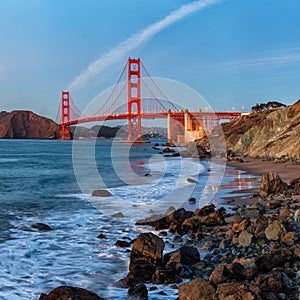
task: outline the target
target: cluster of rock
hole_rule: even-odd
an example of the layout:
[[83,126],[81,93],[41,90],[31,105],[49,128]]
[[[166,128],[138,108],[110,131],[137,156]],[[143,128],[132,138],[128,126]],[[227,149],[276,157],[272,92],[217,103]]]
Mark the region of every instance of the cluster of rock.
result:
[[[136,286],[145,290],[144,283],[164,284],[173,284],[176,289],[178,283],[183,281],[192,280],[178,286],[178,296],[180,300],[239,299],[299,299],[300,271],[300,217],[299,192],[300,178],[294,180],[290,186],[285,185],[277,174],[268,173],[261,178],[262,195],[258,197],[257,203],[247,207],[243,206],[237,208],[235,213],[227,214],[225,209],[216,209],[212,204],[192,212],[181,209],[174,211],[157,220],[157,216],[137,222],[138,225],[149,225],[158,230],[166,230],[175,234],[174,239],[179,240],[184,237],[187,241],[177,250],[163,255],[165,244],[162,238],[151,233],[142,233],[135,239],[130,256],[129,273],[121,282],[132,289]],[[290,191],[296,198],[284,198],[282,192]],[[199,250],[209,252],[200,260]],[[146,292],[138,299],[148,299]],[[276,194],[271,197],[270,193]]]
[[[223,208],[218,209],[213,205],[209,205],[191,212],[182,208],[177,210],[171,209],[163,216],[156,216],[138,221],[136,225],[144,225],[151,226],[160,232],[160,237],[151,232],[142,233],[134,240],[130,255],[129,272],[126,277],[120,280],[118,285],[128,288],[128,299],[148,300],[147,283],[152,283],[151,289],[160,284],[168,284],[172,287],[179,300],[232,300],[236,299],[255,300],[265,299],[276,300],[299,300],[300,281],[300,177],[292,181],[290,185],[286,185],[276,173],[266,173],[260,180],[261,194],[256,196],[254,204],[232,208],[233,213],[229,213]],[[102,299],[97,295],[82,289],[68,287],[59,287],[47,295],[42,294],[39,300],[86,299]],[[181,246],[173,252],[164,253],[167,241],[163,241],[163,236],[173,237],[173,242]],[[115,244],[120,247],[129,247],[131,243],[119,240]]]

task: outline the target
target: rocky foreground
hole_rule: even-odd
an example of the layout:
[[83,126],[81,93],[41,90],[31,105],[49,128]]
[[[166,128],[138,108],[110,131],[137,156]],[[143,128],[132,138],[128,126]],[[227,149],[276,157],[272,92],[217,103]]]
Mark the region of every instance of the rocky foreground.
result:
[[[174,295],[178,295],[178,300],[218,300],[225,299],[229,300],[242,299],[299,300],[300,285],[300,177],[294,180],[288,185],[282,181],[277,173],[266,173],[260,180],[261,193],[252,196],[256,203],[249,206],[244,205],[232,208],[230,213],[223,208],[217,209],[212,204],[192,212],[184,209],[170,209],[165,216],[141,220],[136,224],[151,226],[156,230],[160,231],[159,236],[150,232],[141,234],[134,240],[130,256],[129,271],[127,276],[119,281],[116,285],[128,288],[128,299],[148,299],[148,291],[145,284],[152,283],[151,288],[155,285],[168,284],[174,288]],[[101,299],[98,295],[69,287],[61,287],[46,295],[41,295],[40,300],[85,299]],[[169,253],[164,253],[165,243],[163,236],[173,236],[174,244],[180,245],[179,249]],[[165,293],[161,298],[166,300],[169,296]]]

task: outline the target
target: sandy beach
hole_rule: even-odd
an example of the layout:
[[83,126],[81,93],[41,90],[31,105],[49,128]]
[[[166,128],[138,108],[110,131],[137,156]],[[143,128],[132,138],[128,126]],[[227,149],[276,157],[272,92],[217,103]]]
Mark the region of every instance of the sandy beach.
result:
[[289,184],[291,180],[300,176],[300,164],[293,162],[279,162],[262,159],[242,158],[243,162],[238,161],[234,160],[227,162],[227,166],[236,168],[245,172],[260,176],[267,172],[278,172],[278,173],[282,180]]
[[[236,160],[232,160],[226,163],[227,167],[232,167],[236,169],[240,170],[252,175],[262,176],[265,172],[278,172],[278,173],[282,180],[288,184],[294,179],[300,177],[300,164],[291,161],[287,162],[280,162],[272,161],[264,159],[258,159],[248,158],[242,157],[243,162]],[[232,206],[239,206],[244,204],[249,205],[253,204],[257,201],[256,197],[242,196],[236,194],[253,195],[259,193],[259,187],[253,188],[238,190],[233,190],[230,197],[226,197],[226,203]]]

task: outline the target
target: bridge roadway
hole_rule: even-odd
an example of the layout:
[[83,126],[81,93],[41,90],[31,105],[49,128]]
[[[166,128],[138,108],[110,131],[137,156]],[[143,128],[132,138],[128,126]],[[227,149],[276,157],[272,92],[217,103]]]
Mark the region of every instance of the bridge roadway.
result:
[[[130,118],[135,118],[139,116],[143,119],[159,119],[168,118],[168,112],[161,112],[157,113],[142,113],[139,115],[137,113],[129,114],[115,114],[104,116],[96,116],[84,117],[77,119],[68,121],[68,122],[61,123],[61,125],[68,126],[84,123],[100,121],[113,120],[124,120]],[[230,121],[241,117],[242,113],[240,112],[207,112],[189,112],[195,119],[202,120],[206,120],[210,119],[212,120],[216,119],[221,120],[226,120]],[[184,110],[179,112],[171,112],[170,116],[175,119],[184,119]]]

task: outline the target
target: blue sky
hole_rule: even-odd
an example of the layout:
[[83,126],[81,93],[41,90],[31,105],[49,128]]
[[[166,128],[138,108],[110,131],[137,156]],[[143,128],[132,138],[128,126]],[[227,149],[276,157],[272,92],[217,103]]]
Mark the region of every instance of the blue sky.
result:
[[[258,102],[277,100],[290,105],[300,98],[300,1],[292,0],[224,0],[197,11],[170,25],[130,51],[126,57],[140,57],[152,76],[165,77],[185,83],[203,95],[215,110],[240,110],[244,105],[246,110]],[[194,1],[172,0],[126,0],[0,0],[0,110],[26,109],[55,119],[61,91],[66,88],[91,64],[135,34],[139,33],[152,24],[161,20],[180,7]],[[111,64],[104,70],[93,76],[81,87],[72,91],[72,96],[82,110],[100,92],[115,83],[126,62],[125,57]]]

